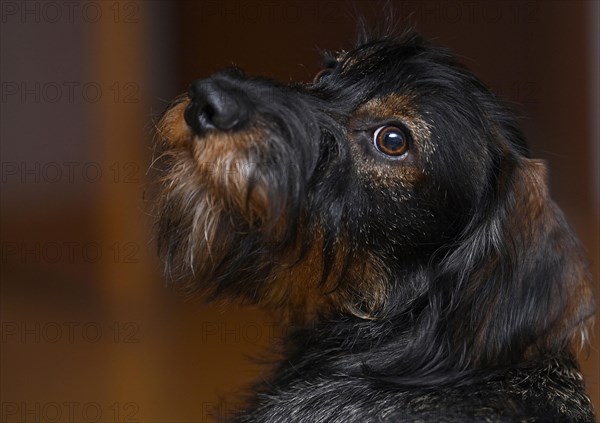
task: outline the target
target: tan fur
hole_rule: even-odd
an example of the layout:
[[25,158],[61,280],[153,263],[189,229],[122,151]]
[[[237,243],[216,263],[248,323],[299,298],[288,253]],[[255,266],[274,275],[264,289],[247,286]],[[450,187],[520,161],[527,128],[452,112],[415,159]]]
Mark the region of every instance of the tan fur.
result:
[[338,279],[344,266],[347,252],[340,244],[331,272],[326,280],[322,282],[323,262],[323,240],[319,236],[312,244],[309,250],[301,261],[296,262],[299,252],[299,247],[283,257],[272,277],[264,301],[268,306],[279,311],[284,321],[294,324],[307,324],[318,316],[340,312],[346,312],[365,319],[372,319],[387,297],[387,275],[382,264],[373,256],[364,257],[349,264],[347,271],[343,280]]
[[255,167],[266,165],[252,160],[249,151],[259,145],[264,133],[259,125],[243,131],[233,133],[225,132],[209,132],[200,139],[194,136],[184,120],[183,113],[189,103],[189,99],[184,99],[172,107],[164,116],[158,126],[159,135],[171,150],[178,151],[191,157],[195,163],[196,182],[206,188],[214,197],[225,200],[224,207],[234,206],[250,224],[260,219],[267,220],[269,211],[265,186],[258,181],[252,191],[248,194],[248,176]]

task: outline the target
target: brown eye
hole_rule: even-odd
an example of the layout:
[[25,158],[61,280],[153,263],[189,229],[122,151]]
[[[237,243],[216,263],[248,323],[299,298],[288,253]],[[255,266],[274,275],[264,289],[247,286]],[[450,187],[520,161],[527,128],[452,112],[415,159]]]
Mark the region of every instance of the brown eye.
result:
[[317,83],[322,81],[329,77],[333,72],[333,70],[329,68],[325,68],[318,72],[315,76],[313,80],[313,83]]
[[375,131],[373,135],[374,146],[381,152],[386,155],[394,157],[402,156],[404,154],[408,151],[408,137],[403,129],[393,126],[382,126]]

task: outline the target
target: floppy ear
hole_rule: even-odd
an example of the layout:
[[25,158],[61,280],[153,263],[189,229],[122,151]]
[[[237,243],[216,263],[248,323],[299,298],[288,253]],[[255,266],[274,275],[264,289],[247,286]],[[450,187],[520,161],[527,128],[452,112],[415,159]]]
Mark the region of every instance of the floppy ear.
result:
[[460,246],[446,260],[446,270],[453,274],[455,282],[451,290],[445,292],[450,304],[445,313],[446,329],[453,340],[462,340],[463,344],[455,346],[468,363],[483,365],[506,363],[542,354],[554,354],[567,350],[578,335],[586,341],[586,329],[595,310],[590,278],[580,245],[568,226],[562,213],[549,197],[546,180],[546,168],[543,162],[519,157],[501,171],[497,184],[495,198],[463,239]]

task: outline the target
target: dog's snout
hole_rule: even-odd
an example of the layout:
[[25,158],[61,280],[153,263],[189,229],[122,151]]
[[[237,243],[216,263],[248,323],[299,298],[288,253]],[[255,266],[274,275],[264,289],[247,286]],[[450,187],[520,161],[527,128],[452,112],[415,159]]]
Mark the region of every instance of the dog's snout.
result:
[[241,128],[248,120],[251,107],[250,101],[244,92],[227,81],[213,78],[209,79],[199,80],[192,83],[188,92],[191,101],[185,112],[184,116],[187,123],[196,133],[201,134],[211,130],[229,130]]

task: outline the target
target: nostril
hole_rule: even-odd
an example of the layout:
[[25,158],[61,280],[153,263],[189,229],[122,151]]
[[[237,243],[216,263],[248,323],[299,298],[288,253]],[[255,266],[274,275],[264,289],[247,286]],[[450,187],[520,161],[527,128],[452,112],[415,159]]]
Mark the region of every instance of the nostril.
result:
[[184,118],[187,124],[197,133],[201,133],[209,129],[215,129],[215,125],[212,123],[215,115],[215,109],[211,105],[206,103],[204,104],[192,101],[187,107],[184,113]]
[[205,128],[214,128],[214,125],[212,123],[215,114],[215,110],[211,105],[207,104],[199,111],[198,115],[198,119],[200,123],[201,126]]
[[189,127],[198,134],[201,130],[200,122],[198,120],[199,116],[198,111],[198,106],[195,102],[191,101],[187,106],[184,112],[184,119]]

